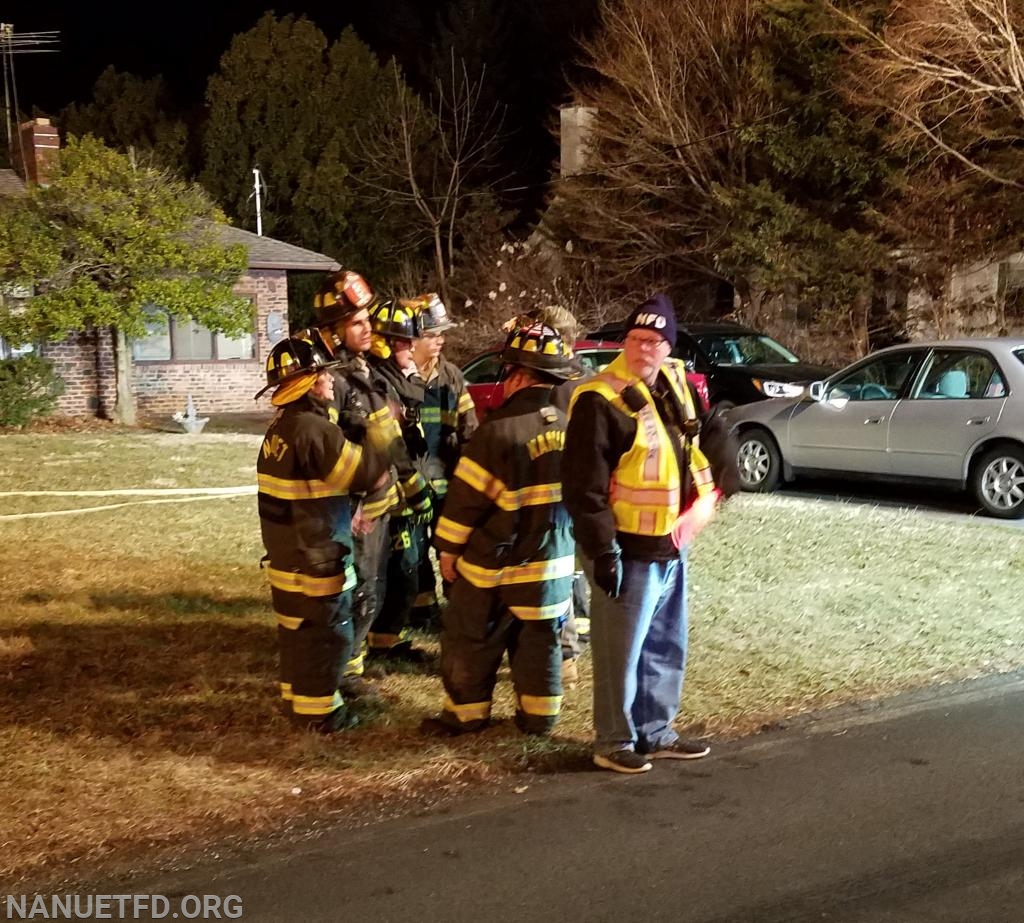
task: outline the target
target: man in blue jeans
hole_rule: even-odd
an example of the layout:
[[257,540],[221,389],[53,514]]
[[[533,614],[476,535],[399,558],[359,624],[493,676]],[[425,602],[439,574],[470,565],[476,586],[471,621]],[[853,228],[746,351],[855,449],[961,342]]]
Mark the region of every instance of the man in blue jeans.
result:
[[681,701],[687,647],[686,548],[693,536],[710,520],[722,491],[716,485],[708,455],[717,463],[727,494],[736,490],[735,461],[724,426],[714,416],[701,423],[682,362],[669,357],[676,335],[676,318],[671,300],[656,294],[630,315],[622,354],[601,373],[583,383],[573,395],[562,463],[564,503],[573,520],[576,539],[585,554],[584,567],[594,588],[591,607],[591,645],[594,667],[595,765],[621,773],[646,773],[658,758],[697,759],[710,753],[707,743],[680,739],[672,726]]

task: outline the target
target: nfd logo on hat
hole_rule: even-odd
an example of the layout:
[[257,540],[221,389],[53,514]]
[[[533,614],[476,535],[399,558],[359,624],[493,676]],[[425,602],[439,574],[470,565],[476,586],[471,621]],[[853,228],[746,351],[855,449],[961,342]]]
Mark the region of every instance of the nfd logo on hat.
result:
[[634,326],[653,327],[656,329],[662,329],[666,327],[667,321],[663,314],[642,312],[636,315]]

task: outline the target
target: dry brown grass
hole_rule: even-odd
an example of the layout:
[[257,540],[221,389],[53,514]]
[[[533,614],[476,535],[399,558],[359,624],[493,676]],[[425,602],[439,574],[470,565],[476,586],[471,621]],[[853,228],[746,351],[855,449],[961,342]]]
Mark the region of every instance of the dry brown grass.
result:
[[[580,687],[568,694],[556,738],[526,740],[511,726],[512,700],[506,680],[499,685],[496,725],[473,739],[437,742],[417,735],[416,724],[440,705],[440,681],[427,673],[394,673],[383,681],[383,702],[366,710],[362,726],[331,741],[293,732],[276,700],[274,630],[261,571],[255,499],[251,496],[155,506],[131,506],[73,516],[0,521],[0,741],[6,757],[0,792],[0,876],[51,874],[128,855],[139,848],[211,841],[385,809],[523,773],[574,770],[588,767],[590,664],[583,658]],[[693,550],[691,577],[691,657],[683,723],[721,735],[739,734],[801,711],[949,679],[1013,669],[1024,663],[1024,635],[1016,585],[1024,559],[1024,535],[990,523],[941,521],[904,513],[740,496]],[[91,488],[148,485],[167,479],[181,486],[251,483],[255,440],[180,437],[18,436],[0,440],[0,491],[80,484]],[[5,498],[4,511],[55,508],[54,498]]]

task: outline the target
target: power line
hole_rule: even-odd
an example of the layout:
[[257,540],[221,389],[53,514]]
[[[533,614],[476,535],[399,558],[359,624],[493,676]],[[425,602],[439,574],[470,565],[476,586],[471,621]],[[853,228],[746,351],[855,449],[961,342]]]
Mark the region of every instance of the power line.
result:
[[[15,33],[13,24],[0,22],[0,52],[3,68],[5,124],[9,152],[13,154],[12,127],[16,127],[20,107],[17,92],[17,83],[14,62],[15,55],[46,53],[56,53],[59,49],[52,46],[59,45],[59,31],[41,31],[22,33]],[[20,131],[17,131],[18,143],[22,163],[26,163],[24,146]]]

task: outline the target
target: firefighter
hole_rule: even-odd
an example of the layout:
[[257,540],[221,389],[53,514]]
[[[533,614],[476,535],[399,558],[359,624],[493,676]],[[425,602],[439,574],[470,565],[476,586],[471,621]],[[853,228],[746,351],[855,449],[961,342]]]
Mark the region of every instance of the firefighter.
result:
[[288,337],[276,345],[267,360],[267,384],[256,397],[275,387],[271,403],[280,408],[268,429],[257,460],[258,504],[262,535],[267,554],[273,604],[276,615],[280,665],[280,690],[296,723],[328,734],[348,726],[353,718],[339,689],[342,672],[353,651],[352,591],[355,585],[348,491],[370,489],[388,469],[384,442],[371,429],[360,444],[349,440],[328,416],[335,396],[331,358],[319,336],[312,341]]
[[488,724],[497,672],[507,650],[517,699],[516,724],[524,733],[545,734],[555,725],[561,704],[559,627],[570,611],[574,565],[574,544],[569,517],[561,502],[560,466],[566,415],[550,403],[554,386],[577,373],[572,350],[551,327],[530,322],[511,331],[500,357],[507,367],[503,385],[505,403],[479,427],[458,462],[435,537],[442,574],[451,584],[449,603],[442,614],[441,669],[446,695],[440,717],[425,719],[420,729],[427,734],[450,735],[479,730]]
[[436,624],[439,616],[434,565],[430,557],[430,544],[448,487],[463,448],[468,442],[478,424],[472,399],[460,370],[442,354],[446,331],[454,327],[444,304],[436,293],[427,293],[401,303],[419,309],[420,337],[414,342],[413,355],[424,384],[424,398],[421,410],[421,423],[426,442],[425,471],[435,496],[434,514],[427,530],[427,539],[419,568],[419,589],[411,617],[412,624],[423,627],[431,627]]
[[376,686],[365,678],[365,642],[379,606],[380,586],[387,559],[389,514],[402,508],[408,498],[420,509],[430,504],[430,498],[422,476],[412,466],[397,422],[389,405],[387,387],[372,372],[366,358],[372,344],[372,328],[368,312],[375,299],[372,290],[362,277],[352,271],[340,271],[327,278],[314,298],[315,323],[340,364],[335,370],[335,409],[338,424],[349,438],[360,441],[361,434],[375,427],[389,434],[390,477],[382,487],[354,498],[352,530],[355,540],[355,565],[357,577],[353,606],[355,643],[352,657],[346,668],[342,684],[343,693],[351,697],[375,694]]
[[[417,593],[418,567],[425,550],[427,524],[432,517],[432,503],[414,497],[402,509],[392,514],[389,523],[389,548],[385,570],[385,591],[368,636],[368,656],[382,662],[424,663],[429,659],[425,652],[413,646],[407,632],[411,610]],[[412,307],[390,300],[378,300],[370,310],[373,337],[368,361],[374,374],[386,384],[410,459],[417,470],[424,475],[427,447],[420,419],[424,395],[424,384],[413,358],[413,343],[420,334],[418,312]]]

